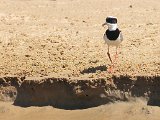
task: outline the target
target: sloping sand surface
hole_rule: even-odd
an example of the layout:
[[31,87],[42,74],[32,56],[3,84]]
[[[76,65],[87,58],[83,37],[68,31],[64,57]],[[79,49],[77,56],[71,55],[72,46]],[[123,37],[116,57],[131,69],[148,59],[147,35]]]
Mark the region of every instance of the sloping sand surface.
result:
[[32,107],[24,108],[18,107],[11,105],[13,103],[0,103],[0,119],[3,120],[50,120],[75,120],[138,120],[136,119],[145,120],[159,120],[160,115],[159,114],[160,110],[159,107],[146,106],[146,102],[142,100],[138,99],[138,100],[131,102],[119,102],[112,104],[105,105],[93,108],[86,109],[82,110],[76,110],[70,111],[72,110],[66,110],[56,109],[50,106],[42,107]]

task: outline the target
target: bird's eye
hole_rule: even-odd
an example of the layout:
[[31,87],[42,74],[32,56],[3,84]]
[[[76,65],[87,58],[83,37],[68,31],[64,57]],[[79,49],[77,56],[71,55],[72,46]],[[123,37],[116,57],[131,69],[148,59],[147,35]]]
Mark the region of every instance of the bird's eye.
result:
[[113,20],[113,23],[116,23],[116,20]]

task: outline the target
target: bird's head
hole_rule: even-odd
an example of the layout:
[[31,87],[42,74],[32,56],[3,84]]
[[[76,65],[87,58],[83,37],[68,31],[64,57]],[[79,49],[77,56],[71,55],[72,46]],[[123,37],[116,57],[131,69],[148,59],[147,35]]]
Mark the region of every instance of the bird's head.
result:
[[106,21],[103,25],[102,23],[103,28],[106,24],[110,30],[115,29],[117,29],[117,18],[112,16],[108,16],[106,19]]

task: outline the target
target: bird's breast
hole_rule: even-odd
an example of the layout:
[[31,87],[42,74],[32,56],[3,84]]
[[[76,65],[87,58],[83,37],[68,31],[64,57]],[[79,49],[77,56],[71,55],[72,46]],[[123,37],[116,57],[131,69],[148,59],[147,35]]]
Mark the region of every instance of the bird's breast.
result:
[[106,37],[110,40],[113,41],[117,40],[119,36],[121,31],[117,28],[115,31],[110,31],[107,29],[105,33]]

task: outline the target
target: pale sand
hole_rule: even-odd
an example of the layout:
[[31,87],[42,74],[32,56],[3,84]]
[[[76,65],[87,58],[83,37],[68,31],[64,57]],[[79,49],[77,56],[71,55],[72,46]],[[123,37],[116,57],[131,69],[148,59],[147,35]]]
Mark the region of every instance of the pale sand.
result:
[[[108,76],[107,72],[101,69],[97,71],[96,67],[101,66],[109,67],[110,63],[106,53],[107,51],[107,46],[104,46],[103,35],[106,29],[101,26],[105,21],[105,18],[110,15],[116,16],[118,19],[118,23],[119,27],[122,31],[124,38],[124,40],[120,48],[119,58],[116,65],[114,74],[143,75],[160,75],[160,47],[159,49],[160,41],[160,28],[159,30],[160,22],[160,4],[159,0],[133,0],[113,0],[56,0],[58,1],[50,0],[1,0],[0,3],[0,75],[10,75],[41,76],[80,77],[91,77],[89,78],[97,77]],[[95,73],[85,74],[81,74],[82,70],[92,67],[96,69]],[[111,48],[111,55],[113,56],[115,52],[115,48]]]
[[159,120],[160,116],[159,111],[160,113],[160,111],[159,107],[146,106],[146,102],[142,100],[139,99],[139,100],[131,102],[118,102],[114,104],[103,105],[98,107],[81,110],[67,110],[57,109],[50,106],[42,107],[32,107],[24,108],[18,107],[11,105],[13,103],[4,103],[0,102],[0,120],[139,120]]

